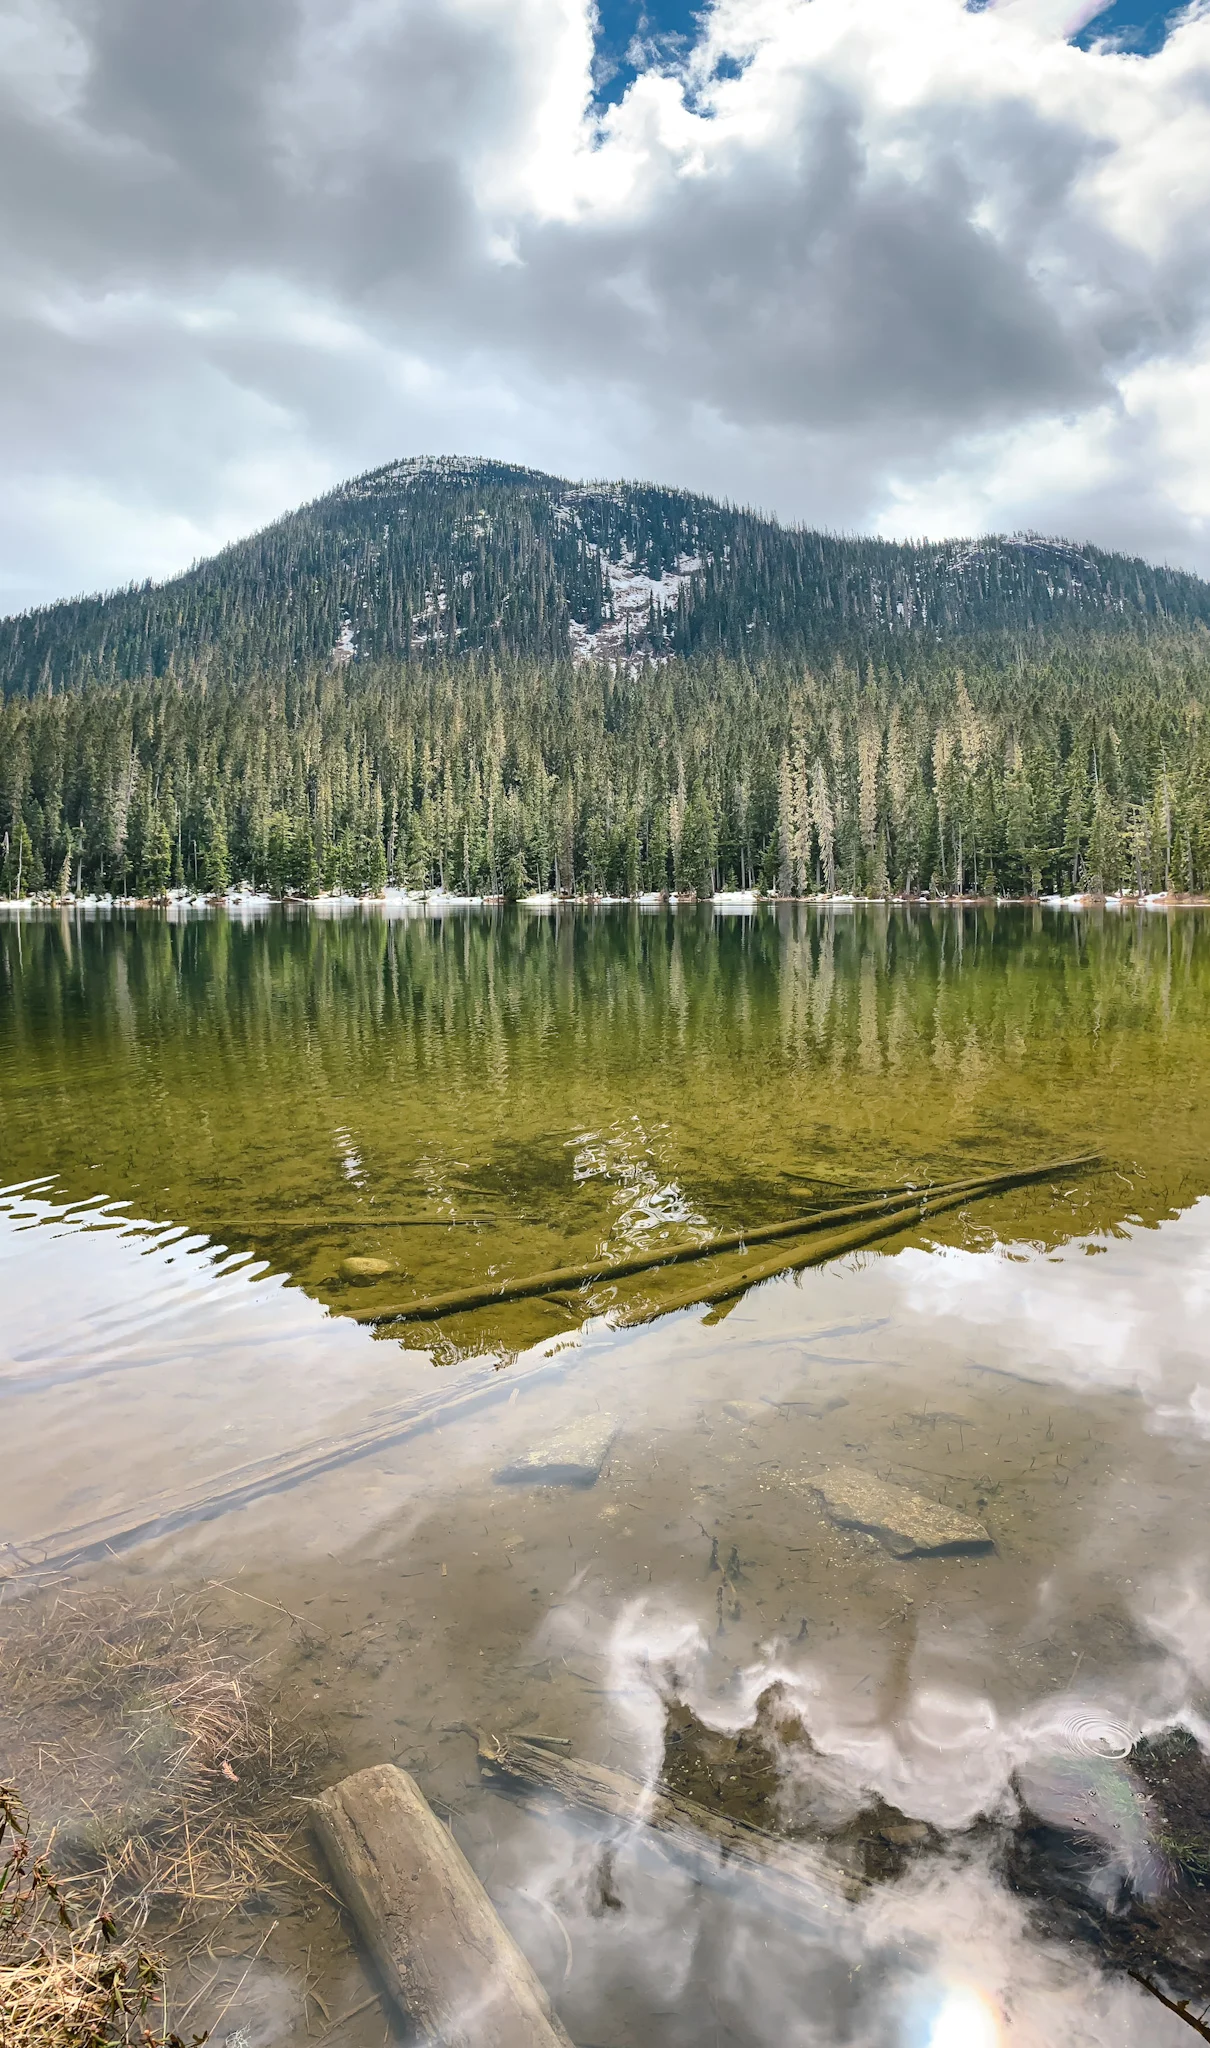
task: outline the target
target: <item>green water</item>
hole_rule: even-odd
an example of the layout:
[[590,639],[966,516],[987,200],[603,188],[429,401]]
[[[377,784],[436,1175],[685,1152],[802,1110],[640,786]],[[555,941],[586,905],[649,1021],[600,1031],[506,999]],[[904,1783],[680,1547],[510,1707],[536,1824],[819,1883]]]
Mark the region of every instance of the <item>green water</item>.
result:
[[[255,1247],[332,1305],[385,1302],[783,1217],[833,1183],[875,1186],[1100,1150],[1109,1168],[1064,1205],[1050,1190],[1021,1192],[938,1228],[959,1239],[991,1229],[1046,1241],[1136,1215],[1151,1223],[1205,1191],[1210,1173],[1210,951],[1205,914],[1068,917],[1029,909],[826,913],[788,908],[747,917],[623,910],[424,919],[276,917],[244,925],[219,917],[175,925],[156,915],[0,924],[0,1148],[7,1182],[54,1173],[60,1197],[124,1199],[143,1218],[172,1221]],[[558,1311],[520,1307],[450,1332],[525,1341]],[[348,1254],[383,1257],[391,1272],[368,1290],[341,1278]],[[477,1229],[407,1229],[407,1219],[489,1218]]]

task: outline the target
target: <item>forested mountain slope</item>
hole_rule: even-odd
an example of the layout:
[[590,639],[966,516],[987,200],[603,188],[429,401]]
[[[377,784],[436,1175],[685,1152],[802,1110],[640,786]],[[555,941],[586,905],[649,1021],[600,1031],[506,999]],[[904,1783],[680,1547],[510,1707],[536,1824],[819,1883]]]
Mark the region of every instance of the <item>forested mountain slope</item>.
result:
[[689,494],[636,484],[578,485],[501,463],[449,460],[398,462],[359,478],[166,583],[69,601],[0,621],[0,687],[5,695],[174,674],[229,677],[394,659],[431,661],[478,653],[529,659],[724,654],[734,657],[859,655],[917,641],[1007,632],[1028,636],[1210,625],[1210,585],[1190,575],[1099,550],[1029,537],[912,545],[799,530]]

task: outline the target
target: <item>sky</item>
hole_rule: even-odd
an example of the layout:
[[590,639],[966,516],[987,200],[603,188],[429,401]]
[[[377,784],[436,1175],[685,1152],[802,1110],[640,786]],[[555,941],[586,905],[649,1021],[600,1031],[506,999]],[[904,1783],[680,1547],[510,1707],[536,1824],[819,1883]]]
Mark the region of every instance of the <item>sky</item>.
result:
[[488,455],[579,477],[638,477],[703,491],[814,525],[916,538],[1032,528],[1210,572],[1210,0],[1174,10],[1083,0],[790,0],[655,0],[383,0],[0,0],[0,610],[167,574],[358,472],[407,454]]

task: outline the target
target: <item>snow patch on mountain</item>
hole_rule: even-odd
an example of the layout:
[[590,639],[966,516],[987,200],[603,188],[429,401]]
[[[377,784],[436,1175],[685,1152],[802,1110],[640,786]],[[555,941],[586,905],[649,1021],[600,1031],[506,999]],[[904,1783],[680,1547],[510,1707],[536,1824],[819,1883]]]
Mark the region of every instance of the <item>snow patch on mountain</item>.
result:
[[680,591],[703,566],[698,555],[680,555],[675,570],[666,570],[656,579],[638,568],[633,552],[627,550],[617,562],[602,557],[602,567],[608,590],[609,615],[594,632],[584,622],[572,620],[569,626],[574,661],[625,659],[629,649],[640,648],[646,639],[653,606],[657,613],[676,608]]

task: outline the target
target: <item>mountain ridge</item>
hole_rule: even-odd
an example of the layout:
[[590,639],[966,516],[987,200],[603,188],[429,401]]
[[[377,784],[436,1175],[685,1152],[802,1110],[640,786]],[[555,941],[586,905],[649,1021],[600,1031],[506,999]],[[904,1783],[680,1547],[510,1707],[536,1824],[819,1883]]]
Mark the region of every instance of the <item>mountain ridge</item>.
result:
[[7,696],[215,668],[228,673],[478,654],[560,661],[663,659],[672,655],[819,655],[1001,633],[1065,637],[1090,631],[1141,633],[1210,626],[1210,584],[1194,575],[1107,550],[1031,533],[912,543],[823,532],[672,487],[624,481],[573,481],[489,457],[402,457],[353,478],[171,578],[36,607],[0,620],[0,689]]

